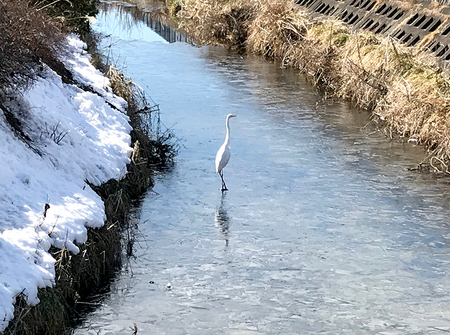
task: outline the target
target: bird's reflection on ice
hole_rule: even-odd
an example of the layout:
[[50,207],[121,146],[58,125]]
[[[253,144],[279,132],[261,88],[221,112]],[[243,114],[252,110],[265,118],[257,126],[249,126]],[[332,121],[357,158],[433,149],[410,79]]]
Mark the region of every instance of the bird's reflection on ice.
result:
[[226,210],[225,201],[226,193],[222,193],[220,205],[216,211],[215,214],[215,225],[224,239],[226,244],[225,243],[226,247],[228,247],[229,239],[229,226],[230,220]]

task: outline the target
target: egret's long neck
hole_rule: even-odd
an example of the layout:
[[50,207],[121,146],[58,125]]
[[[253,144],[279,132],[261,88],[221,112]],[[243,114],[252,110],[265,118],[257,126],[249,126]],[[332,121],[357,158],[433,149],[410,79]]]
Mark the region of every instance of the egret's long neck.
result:
[[226,131],[225,144],[228,145],[229,145],[230,139],[230,133],[229,122],[229,118],[227,118],[226,121]]

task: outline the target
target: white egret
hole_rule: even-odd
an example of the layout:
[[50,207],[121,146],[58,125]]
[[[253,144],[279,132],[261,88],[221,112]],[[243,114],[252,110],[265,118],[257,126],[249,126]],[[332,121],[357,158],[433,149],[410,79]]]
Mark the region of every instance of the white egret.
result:
[[227,189],[223,176],[223,171],[224,167],[228,164],[230,157],[230,148],[229,144],[230,140],[230,136],[229,119],[237,116],[233,114],[228,114],[226,118],[226,135],[225,140],[221,147],[219,149],[216,155],[215,164],[216,174],[217,172],[220,176],[222,181],[222,186],[221,190],[222,192],[226,190],[228,190]]

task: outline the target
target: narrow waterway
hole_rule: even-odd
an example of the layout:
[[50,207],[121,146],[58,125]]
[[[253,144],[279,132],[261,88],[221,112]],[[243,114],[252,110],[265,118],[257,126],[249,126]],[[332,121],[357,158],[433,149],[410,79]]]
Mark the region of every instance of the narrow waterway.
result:
[[[95,30],[111,35],[105,43],[113,60],[160,105],[163,123],[174,132],[182,144],[173,169],[157,176],[154,189],[143,202],[134,254],[101,303],[73,333],[82,334],[215,334],[444,334],[450,331],[450,216],[448,180],[429,173],[410,171],[424,156],[422,149],[388,140],[370,121],[366,113],[349,108],[345,103],[326,101],[297,73],[253,56],[244,56],[216,47],[195,47],[184,42],[168,43],[144,23],[132,22],[130,14],[112,9],[99,14]],[[229,191],[222,194],[220,177],[214,173],[214,157],[225,136],[225,117],[229,112],[238,116],[230,121],[232,157],[224,173]]]

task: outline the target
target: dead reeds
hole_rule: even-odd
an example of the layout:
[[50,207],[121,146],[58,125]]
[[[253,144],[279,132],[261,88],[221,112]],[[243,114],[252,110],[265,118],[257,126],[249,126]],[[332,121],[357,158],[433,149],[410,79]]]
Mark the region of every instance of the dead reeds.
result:
[[248,51],[262,54],[270,58],[282,58],[285,64],[291,64],[295,59],[296,49],[300,47],[311,23],[305,13],[294,13],[289,5],[289,0],[275,0],[273,1],[266,1],[256,2],[254,12],[256,13],[254,18],[248,26],[249,33],[246,43]]
[[[180,0],[176,0],[176,16],[179,20],[180,27],[188,32],[198,44],[217,44],[231,47],[237,49],[243,49],[247,37],[247,24],[252,21],[253,12],[254,8],[246,1],[242,0],[225,1],[207,0],[202,1]],[[175,1],[171,0],[171,8]]]
[[43,60],[46,63],[53,63],[57,62],[57,55],[61,49],[59,43],[64,37],[64,27],[60,20],[50,17],[43,11],[39,11],[27,0],[18,0],[14,1],[0,0],[0,61],[1,65],[0,70],[0,90],[14,89],[18,86],[25,86],[31,82],[40,71],[42,67],[39,61]]

